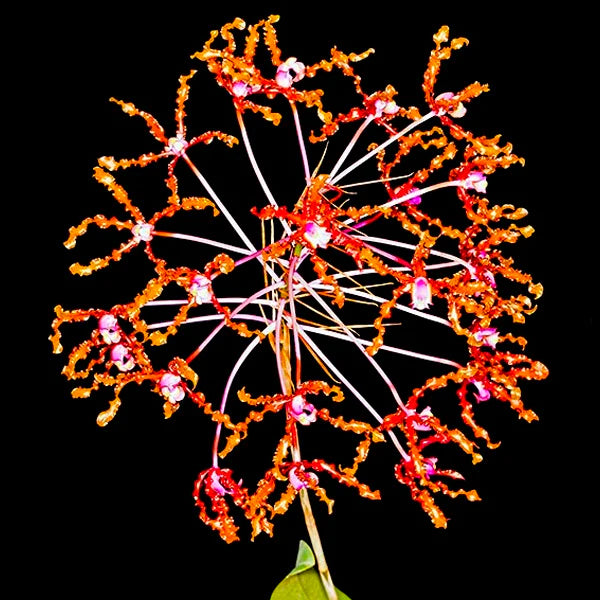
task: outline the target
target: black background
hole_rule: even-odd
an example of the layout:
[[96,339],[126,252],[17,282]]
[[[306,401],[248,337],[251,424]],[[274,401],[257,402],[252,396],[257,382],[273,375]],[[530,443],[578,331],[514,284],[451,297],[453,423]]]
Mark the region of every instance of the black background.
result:
[[[339,488],[330,490],[336,502],[332,517],[317,509],[317,517],[335,584],[354,600],[375,598],[436,597],[449,592],[468,598],[526,595],[560,588],[571,589],[571,598],[588,575],[582,544],[594,522],[596,500],[588,482],[593,480],[586,440],[594,436],[588,411],[593,400],[591,384],[592,292],[591,244],[593,194],[583,191],[584,180],[593,178],[591,159],[577,144],[593,99],[583,43],[585,15],[578,11],[526,13],[497,4],[421,9],[374,2],[367,6],[290,4],[222,11],[184,4],[147,7],[97,6],[80,13],[59,5],[35,17],[36,25],[23,51],[24,65],[17,66],[21,104],[36,135],[27,137],[27,173],[20,189],[36,190],[35,221],[41,232],[31,250],[39,254],[25,271],[26,278],[47,274],[43,295],[32,293],[36,308],[43,301],[41,329],[35,332],[46,368],[41,382],[27,381],[28,394],[18,394],[15,423],[24,424],[17,499],[24,512],[14,553],[23,597],[38,589],[64,597],[143,597],[150,592],[170,598],[265,598],[293,566],[299,539],[307,539],[298,507],[276,521],[275,536],[227,545],[197,519],[191,495],[192,480],[207,461],[207,444],[202,438],[202,420],[192,409],[164,422],[159,411],[137,400],[105,429],[97,428],[94,416],[105,406],[98,400],[73,400],[60,373],[64,356],[52,356],[47,339],[54,306],[79,307],[78,293],[104,295],[108,292],[69,274],[67,267],[76,257],[62,247],[68,227],[109,207],[90,175],[98,155],[129,156],[123,136],[149,142],[146,132],[107,101],[110,96],[132,101],[170,126],[177,77],[192,67],[204,69],[188,57],[202,46],[210,31],[239,16],[251,23],[272,13],[280,14],[279,40],[284,56],[309,51],[313,60],[326,55],[333,44],[346,51],[377,50],[360,68],[378,83],[392,83],[406,103],[420,103],[420,80],[437,28],[447,23],[453,36],[466,36],[471,42],[444,68],[458,77],[490,83],[491,91],[482,101],[482,133],[501,133],[527,161],[525,168],[513,167],[517,204],[526,206],[536,235],[520,244],[519,261],[546,288],[538,310],[527,322],[528,354],[550,367],[549,380],[524,386],[524,403],[539,414],[540,422],[521,423],[511,411],[496,432],[503,446],[487,455],[470,482],[484,499],[481,503],[450,502],[448,530],[436,530],[402,486],[384,484],[384,501],[371,503]],[[198,83],[191,97],[203,93]]]

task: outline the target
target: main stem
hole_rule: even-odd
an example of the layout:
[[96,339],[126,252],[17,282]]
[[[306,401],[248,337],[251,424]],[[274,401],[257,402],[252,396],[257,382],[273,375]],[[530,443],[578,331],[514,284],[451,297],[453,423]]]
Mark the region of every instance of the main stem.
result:
[[[318,571],[328,600],[339,600],[329,570],[317,526],[312,509],[307,489],[302,487],[299,491],[301,505],[312,548],[315,555]],[[289,329],[283,323],[281,339],[281,360],[286,394],[291,395],[293,391],[290,354],[290,338]],[[292,427],[292,457],[295,462],[301,462],[301,456],[296,423]]]

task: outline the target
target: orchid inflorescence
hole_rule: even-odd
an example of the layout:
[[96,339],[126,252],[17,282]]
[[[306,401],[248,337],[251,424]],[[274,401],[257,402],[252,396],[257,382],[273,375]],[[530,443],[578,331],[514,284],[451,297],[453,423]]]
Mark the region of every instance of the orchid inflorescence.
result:
[[[202,520],[229,542],[238,539],[238,515],[250,520],[252,539],[261,532],[272,535],[274,516],[285,513],[295,498],[313,493],[331,509],[333,504],[324,487],[327,477],[356,490],[363,498],[380,499],[380,492],[358,479],[357,473],[375,445],[391,444],[393,473],[439,528],[448,524],[438,501],[443,495],[478,500],[477,491],[460,488],[461,473],[442,467],[441,446],[455,446],[475,464],[481,461],[480,446],[497,447],[487,430],[474,420],[480,403],[503,402],[528,422],[538,417],[522,403],[520,381],[546,378],[546,366],[525,356],[526,339],[507,330],[510,324],[523,324],[543,289],[502,253],[502,247],[534,233],[532,227],[517,224],[528,212],[511,204],[493,205],[486,195],[491,174],[523,162],[501,138],[476,135],[460,124],[470,102],[489,88],[477,82],[453,92],[435,90],[441,64],[468,41],[463,38],[450,39],[446,25],[437,31],[423,80],[426,110],[399,105],[392,85],[367,93],[355,66],[374,51],[347,54],[334,46],[329,57],[311,65],[281,54],[273,15],[249,27],[239,18],[214,32],[192,59],[203,62],[232,102],[241,137],[214,130],[190,138],[184,121],[195,69],[180,77],[176,100],[174,133],[170,138],[156,118],[128,102],[112,99],[127,115],[142,118],[160,149],[134,158],[100,157],[93,173],[126,213],[125,218],[96,215],[71,228],[65,246],[71,249],[91,226],[115,230],[126,239],[106,256],[70,266],[71,273],[87,277],[141,247],[152,267],[152,276],[129,301],[108,308],[68,309],[56,306],[51,339],[55,353],[62,352],[61,331],[65,323],[86,325],[89,337],[73,346],[62,374],[77,383],[71,395],[84,399],[104,387],[114,390],[108,408],[99,414],[96,422],[104,427],[116,416],[127,384],[148,384],[161,401],[167,419],[185,403],[195,403],[214,423],[212,462],[195,480],[194,498]],[[250,140],[249,119],[278,126],[283,120],[289,108],[293,157],[300,165],[302,192],[284,196],[272,190]],[[232,153],[245,152],[258,182],[256,189],[234,198],[236,211],[242,202],[254,226],[243,224],[218,190],[229,184],[191,161],[197,144],[224,143]],[[271,453],[272,461],[252,485],[223,462],[260,424],[280,433]],[[122,170],[166,162],[165,205],[149,217],[136,205],[120,180]],[[234,243],[163,229],[179,213],[203,212],[208,237],[215,219],[223,219],[236,239]],[[396,316],[427,327],[430,347],[447,332],[461,342],[456,359],[405,347],[411,340]],[[328,430],[354,437],[346,464],[307,455],[299,443],[315,435],[326,449]],[[352,104],[336,116],[328,108],[328,96],[310,82],[335,73],[351,84]],[[187,240],[212,253],[209,260],[192,266],[174,265],[159,252],[167,240]],[[233,363],[216,403],[201,390],[214,364]],[[434,370],[419,386],[401,395],[398,379],[418,362]],[[436,415],[433,398],[439,390],[458,399],[457,424]],[[260,391],[235,384],[248,363],[265,373]],[[217,358],[210,342],[229,330],[242,345]],[[181,169],[190,168],[204,196],[180,195]],[[459,225],[445,217],[441,204],[460,208]],[[300,121],[306,113],[318,124],[306,138]],[[333,142],[348,131],[348,142],[332,161]],[[174,312],[165,322],[151,316],[161,306]],[[170,348],[175,340],[186,340],[176,351],[154,355],[156,349]],[[200,330],[192,345],[182,333]],[[238,48],[238,35],[246,29],[244,44]],[[259,52],[269,58],[259,68]],[[370,173],[360,182],[350,175]]]

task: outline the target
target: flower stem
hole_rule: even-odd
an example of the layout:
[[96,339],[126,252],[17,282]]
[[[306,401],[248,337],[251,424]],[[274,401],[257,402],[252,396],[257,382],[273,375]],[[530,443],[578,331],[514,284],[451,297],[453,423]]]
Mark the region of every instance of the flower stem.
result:
[[308,493],[306,489],[301,489],[299,492],[301,504],[305,521],[311,542],[311,545],[316,559],[318,571],[326,593],[328,600],[338,600],[338,598],[331,576],[325,557],[319,534],[312,510]]
[[[299,495],[305,522],[315,557],[319,574],[328,600],[338,600],[338,598],[326,560],[323,548],[307,490],[307,488],[299,489]],[[293,390],[290,354],[290,331],[283,321],[279,339],[281,371],[283,372],[284,393],[291,394]],[[296,425],[294,422],[291,427],[292,448],[291,448],[293,462],[301,462],[301,455]]]

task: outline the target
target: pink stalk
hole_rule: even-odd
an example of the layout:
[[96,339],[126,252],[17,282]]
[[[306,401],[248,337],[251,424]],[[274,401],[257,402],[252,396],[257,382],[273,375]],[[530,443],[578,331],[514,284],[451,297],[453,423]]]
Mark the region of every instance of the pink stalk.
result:
[[210,197],[233,228],[249,250],[255,253],[256,249],[245,233],[215,192],[199,170],[184,151],[181,155],[182,157],[199,180],[208,193]]
[[[274,208],[278,208],[278,204],[273,196],[263,175],[259,167],[252,149],[245,125],[243,119],[242,113],[237,109],[236,113],[243,141],[251,164],[255,174],[268,201]],[[282,221],[283,229],[289,234],[291,230],[286,222]]]
[[[421,318],[436,322],[451,327],[451,323],[447,320],[432,314],[414,309],[408,306],[396,303],[395,308]],[[340,287],[344,294],[353,295],[381,303],[387,301],[387,299],[373,294],[371,292],[367,293],[353,288]],[[332,286],[325,284],[321,284],[312,282],[314,283],[308,284],[315,290],[320,289],[333,290]]]
[[[437,256],[442,258],[446,258],[452,261],[452,266],[461,265],[472,273],[473,269],[472,265],[458,257],[448,253],[433,249],[431,249],[429,253],[433,256]],[[361,236],[361,240],[386,244],[413,250],[417,248],[415,245],[378,237],[366,235]]]
[[[226,404],[235,377],[243,364],[257,346],[261,342],[261,338],[255,337],[248,345],[237,360],[228,377],[226,383],[222,397],[219,412],[225,413]],[[218,449],[222,427],[222,423],[218,422],[216,427],[213,441],[212,458],[212,463],[214,467],[218,467]],[[262,331],[263,335],[267,335],[271,333],[275,327],[277,323],[271,323]]]
[[[379,351],[386,351],[418,359],[451,366],[455,368],[463,368],[463,365],[449,359],[439,357],[416,352],[384,344],[379,347]],[[344,341],[354,342],[355,340],[361,345],[366,347],[371,344],[371,340],[364,340],[360,338],[351,339],[346,335],[337,331],[329,329],[307,325],[302,326],[303,331],[310,331],[322,335],[335,338]]]
[[333,168],[330,173],[330,179],[333,184],[333,179],[343,163],[349,154],[361,135],[364,131],[368,125],[374,119],[373,115],[369,115],[361,124],[344,150]]
[[[260,290],[248,298],[232,311],[230,317],[233,317],[256,299],[263,295],[272,291],[283,285],[281,281],[275,283]],[[204,340],[196,349],[193,353],[189,355],[186,361],[189,364],[203,351],[210,342],[226,325],[224,319]]]
[[464,187],[464,182],[459,180],[453,180],[438,183],[433,185],[418,189],[411,192],[398,198],[393,199],[381,205],[381,208],[388,208],[408,201],[416,197],[421,196],[426,193],[449,187]]
[[[223,315],[219,314],[214,314],[210,315],[207,315],[187,318],[181,325],[185,325],[213,321],[223,321],[224,319]],[[241,319],[256,321],[264,324],[265,318],[261,315],[242,313],[235,314],[235,316]],[[171,325],[175,322],[171,320],[169,321],[160,322],[147,325],[147,329],[151,330]]]
[[[153,300],[146,303],[145,306],[155,306],[178,305],[188,304],[188,300],[178,299],[174,299],[172,300]],[[249,298],[245,297],[235,297],[219,297],[218,300],[220,304],[233,303],[237,304],[243,302],[244,302]],[[273,302],[269,300],[254,299],[252,302],[253,305],[257,305],[262,304],[272,306]],[[221,315],[216,315],[217,317],[221,317]],[[241,314],[236,316],[241,317]]]
[[[403,203],[427,193],[448,187],[463,187],[465,182],[457,180],[458,181],[447,181],[417,189],[398,198],[395,198],[379,206],[382,209],[388,208],[398,204]],[[352,225],[352,229],[357,229],[366,225],[381,217],[381,213],[374,216],[367,217],[361,220],[357,221]],[[353,223],[353,219],[345,219],[344,224],[349,225]],[[344,187],[351,187],[351,185],[361,185],[359,184],[352,184]]]
[[155,236],[168,237],[201,243],[234,252],[246,255],[250,254],[252,252],[247,249],[202,237],[185,234],[157,231],[153,232]]
[[329,179],[329,182],[334,185],[347,174],[390,145],[410,131],[436,115],[436,112],[431,111],[419,119],[418,119],[396,134],[392,136],[387,140],[369,152],[360,159],[356,161],[336,176]]
[[311,185],[311,175],[309,166],[308,161],[306,149],[305,145],[298,113],[295,102],[291,101],[290,100],[290,104],[292,111],[298,139],[302,160],[306,183],[307,187]]
[[349,340],[353,342],[367,360],[373,367],[388,387],[397,404],[403,410],[407,410],[401,399],[399,394],[393,383],[385,372],[381,367],[366,351],[358,341],[356,337],[340,318],[336,314],[330,307],[321,297],[305,280],[298,275],[301,283],[309,293],[321,306],[339,327],[343,331],[347,334]]
[[[257,259],[265,264],[265,268],[270,269],[270,267],[264,263],[262,256],[265,250],[268,250],[268,245],[267,247],[248,254],[248,255],[241,259],[235,260],[235,267],[239,266],[253,259]],[[275,276],[276,278],[278,277],[274,275],[274,271],[270,271],[270,274]],[[287,238],[283,238],[284,240]]]
[[296,264],[298,260],[297,256],[294,255],[290,261],[288,276],[288,289],[291,320],[291,328],[293,335],[295,356],[296,360],[296,386],[300,385],[301,379],[301,359],[300,344],[297,326],[298,324],[296,314],[293,289],[294,289],[293,283]]
[[[332,362],[327,356],[306,332],[307,326],[298,325],[299,332],[303,340],[329,369],[352,393],[356,398],[372,416],[376,419],[378,423],[382,423],[383,419],[379,414],[356,388]],[[409,460],[410,458],[395,435],[391,430],[386,432],[403,458]]]

